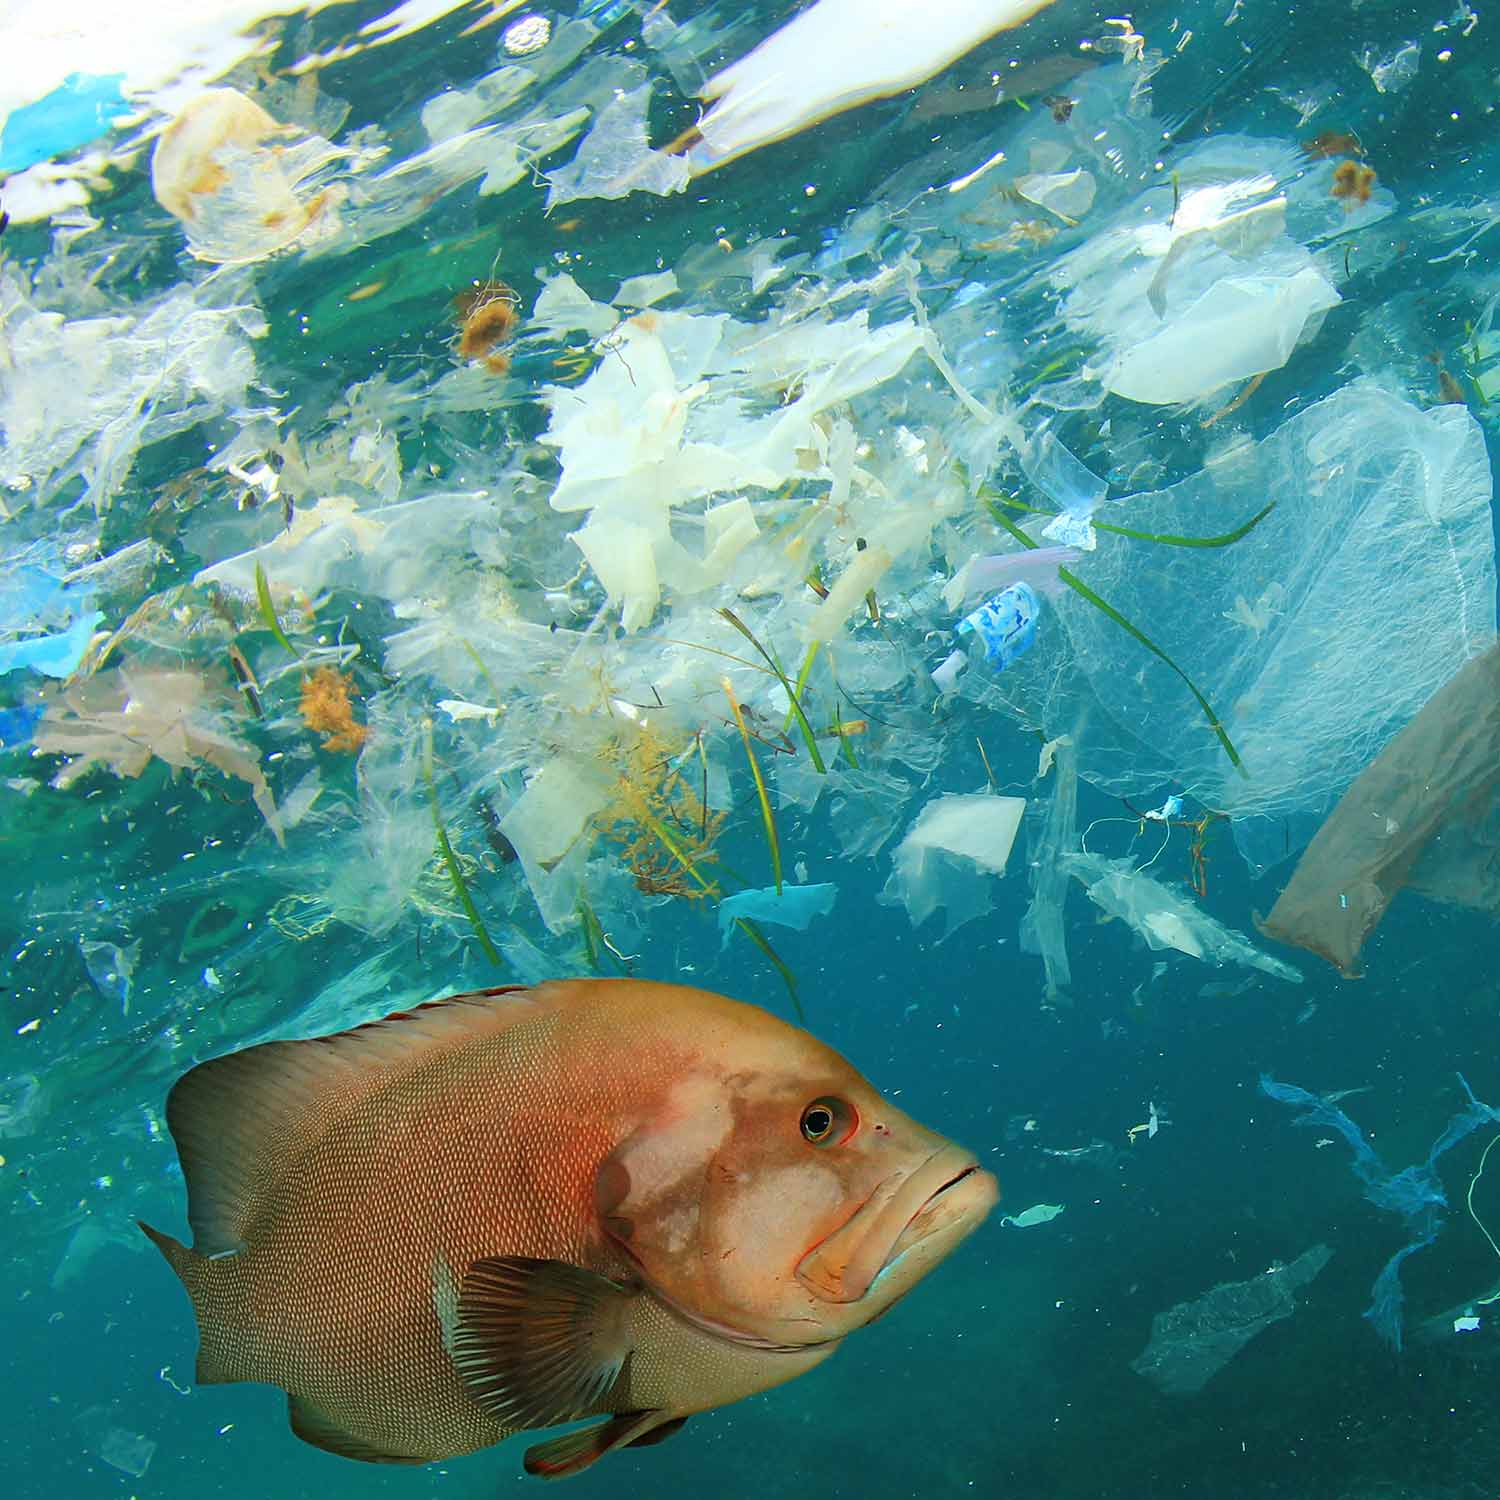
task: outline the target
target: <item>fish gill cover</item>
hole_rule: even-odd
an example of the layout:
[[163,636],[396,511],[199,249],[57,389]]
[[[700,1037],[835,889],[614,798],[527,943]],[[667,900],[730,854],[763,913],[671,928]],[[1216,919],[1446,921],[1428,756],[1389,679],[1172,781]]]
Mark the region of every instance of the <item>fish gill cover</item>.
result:
[[[1016,1339],[1042,1377],[999,1435],[947,1432],[954,1481],[1009,1465],[1016,1493],[1099,1493],[1041,1433],[1068,1402],[1060,1352],[1105,1340],[1081,1376],[1097,1411],[1163,1311],[1359,1244],[1326,1208],[1335,1181],[1252,1095],[1258,1072],[1341,1085],[1402,1059],[1413,1157],[1452,1110],[1455,1067],[1496,1098],[1493,980],[1472,966],[1493,947],[1499,778],[1482,702],[1450,757],[1445,724],[1497,631],[1492,457],[1500,380],[1491,25],[1463,2],[1402,9],[1206,0],[1112,17],[1078,4],[577,2],[312,5],[274,17],[253,1],[160,9],[25,2],[8,18],[0,87],[0,671],[0,861],[6,897],[0,1128],[12,1279],[64,1322],[31,1330],[38,1359],[100,1309],[69,1301],[119,1258],[130,1216],[168,1217],[178,1196],[160,1101],[187,1065],[235,1046],[337,1029],[450,990],[587,972],[704,980],[783,1010],[934,1101],[954,1134],[992,1143],[1010,1205],[1075,1198],[1053,1241],[1080,1247],[1070,1271],[1021,1235],[957,1262],[954,1312],[1005,1332],[980,1378]],[[121,1388],[68,1398],[36,1431],[128,1475],[186,1484],[165,1453],[184,1369],[163,1339]],[[1329,933],[1396,898],[1354,988],[1254,928],[1329,815],[1359,862],[1314,845],[1293,886],[1301,931]],[[1340,1259],[1297,1299],[1330,1368],[1370,1336],[1359,1301],[1395,1239],[1328,1304]],[[1146,1194],[1179,1232],[1211,1236],[1193,1182],[1260,1260],[1199,1272],[1127,1206]],[[1482,1181],[1450,1285],[1419,1280],[1458,1228],[1413,1263],[1407,1294],[1436,1307],[1487,1289]],[[1238,1156],[1252,1128],[1309,1196],[1283,1215]],[[1133,1234],[1142,1270],[1099,1290],[1098,1238]],[[1395,777],[1417,736],[1440,808]],[[926,1484],[916,1456],[858,1490]],[[1108,1324],[1075,1325],[1065,1308],[1116,1296]],[[1051,1318],[995,1308],[1009,1277]]]

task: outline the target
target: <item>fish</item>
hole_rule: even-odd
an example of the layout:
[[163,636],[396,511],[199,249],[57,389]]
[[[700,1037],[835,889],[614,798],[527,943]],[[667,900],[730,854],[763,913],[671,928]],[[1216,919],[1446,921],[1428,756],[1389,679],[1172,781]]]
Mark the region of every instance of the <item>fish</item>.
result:
[[596,1416],[604,1419],[528,1448],[524,1469],[552,1479],[580,1472],[610,1451],[662,1441],[693,1415],[778,1385],[820,1365],[852,1332],[886,1311],[984,1221],[1000,1190],[973,1155],[892,1108],[843,1056],[764,1010],[701,989],[629,979],[569,979],[455,994],[328,1037],[263,1043],[195,1066],[171,1088],[166,1113],[186,1181],[192,1248],[141,1222],[191,1296],[200,1338],[198,1382],[269,1382],[287,1392],[292,1432],[318,1447],[358,1460],[413,1465],[478,1451],[513,1434]]

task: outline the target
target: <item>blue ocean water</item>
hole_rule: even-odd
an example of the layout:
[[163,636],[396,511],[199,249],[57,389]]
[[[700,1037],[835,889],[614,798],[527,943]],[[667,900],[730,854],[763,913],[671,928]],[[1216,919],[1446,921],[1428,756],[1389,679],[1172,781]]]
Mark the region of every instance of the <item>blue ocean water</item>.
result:
[[[1413,1233],[1369,1198],[1338,1130],[1300,1129],[1261,1075],[1332,1098],[1391,1172],[1422,1162],[1470,1098],[1500,1103],[1494,886],[1465,904],[1403,891],[1362,949],[1359,980],[1258,931],[1312,834],[1357,776],[1494,631],[1494,255],[1496,51],[1488,19],[1462,4],[1280,8],[1219,0],[1114,19],[1063,0],[924,81],[663,192],[545,202],[582,135],[636,88],[653,146],[693,125],[699,85],[793,15],[792,5],[462,6],[378,47],[379,3],[265,22],[261,54],[216,79],[303,133],[268,164],[244,138],[197,180],[186,221],[152,185],[154,135],[185,103],[126,75],[140,117],[55,146],[83,200],[49,201],[29,172],[0,186],[0,570],[0,908],[0,1092],[10,1493],[20,1495],[486,1494],[521,1486],[520,1442],[418,1470],[355,1466],[297,1442],[270,1387],[194,1387],[191,1308],[132,1221],[185,1232],[184,1187],[164,1118],[166,1090],[193,1063],[262,1039],[329,1032],[445,992],[585,972],[687,981],[798,1017],[918,1120],[969,1146],[1001,1182],[1001,1208],[903,1302],[807,1378],[693,1420],[666,1445],[607,1457],[574,1492],[860,1495],[1440,1497],[1488,1495],[1498,1430],[1489,1395],[1500,1200],[1481,1127],[1438,1157],[1431,1242],[1401,1263],[1400,1351],[1366,1315],[1376,1278]],[[1036,643],[1002,672],[968,661],[951,695],[931,681],[975,598],[945,594],[969,559],[1015,549],[1070,545],[1069,570],[1129,625],[1047,575]],[[1110,856],[1301,974],[1206,961],[1145,885],[1135,923],[1108,914],[1039,833],[1063,772],[1037,755],[1068,734],[1082,779],[1064,848]],[[1031,809],[1002,876],[950,848],[933,854],[939,913],[913,927],[898,848],[943,794],[1026,797]],[[1157,1318],[1321,1247],[1330,1259],[1263,1328],[1206,1321],[1179,1390],[1139,1370]],[[828,915],[722,944],[716,898],[775,880],[747,752],[764,771],[786,880],[839,887]],[[1020,929],[1048,860],[1060,872],[1069,977],[1053,984]],[[459,347],[474,292],[517,305],[516,331],[472,355]],[[882,548],[890,562],[829,626],[820,595]],[[732,608],[801,688],[805,738],[776,676],[716,610]],[[1212,364],[1292,307],[1283,349]],[[1494,832],[1494,782],[1478,782],[1464,823]],[[68,678],[26,665],[83,635]],[[1273,501],[1269,517],[1215,549],[1140,538],[1228,536]],[[1238,320],[1201,301],[1225,286],[1258,302]],[[1176,328],[1184,337],[1146,370],[1135,351]],[[1063,1212],[1024,1229],[1000,1221],[1043,1203]],[[749,711],[742,740],[719,679]],[[514,25],[549,20],[539,51]]]

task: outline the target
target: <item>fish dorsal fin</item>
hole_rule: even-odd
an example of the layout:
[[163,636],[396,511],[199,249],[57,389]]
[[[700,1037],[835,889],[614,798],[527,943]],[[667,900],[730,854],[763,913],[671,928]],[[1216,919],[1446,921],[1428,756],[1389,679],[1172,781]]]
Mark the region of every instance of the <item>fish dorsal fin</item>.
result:
[[607,1421],[568,1433],[527,1449],[522,1460],[527,1474],[545,1478],[565,1478],[581,1472],[607,1453],[625,1446],[644,1446],[664,1438],[679,1429],[685,1419],[674,1419],[661,1410],[650,1409],[620,1414]]
[[505,1030],[542,1013],[527,991],[509,988],[471,992],[428,1003],[324,1038],[265,1043],[200,1064],[181,1078],[169,1094],[167,1115],[188,1187],[188,1213],[196,1251],[210,1257],[233,1253],[245,1245],[260,1199],[294,1155],[364,1095],[388,1084],[392,1074],[415,1069],[435,1054],[462,1042]]
[[510,1428],[540,1427],[573,1420],[606,1409],[631,1349],[625,1315],[635,1293],[591,1271],[559,1261],[514,1257],[492,1257],[473,1262],[463,1280],[458,1299],[451,1355],[470,1395],[498,1421]]
[[340,1456],[365,1462],[414,1465],[429,1462],[425,1457],[387,1452],[336,1425],[314,1406],[296,1396],[288,1396],[288,1416],[293,1433],[307,1443]]

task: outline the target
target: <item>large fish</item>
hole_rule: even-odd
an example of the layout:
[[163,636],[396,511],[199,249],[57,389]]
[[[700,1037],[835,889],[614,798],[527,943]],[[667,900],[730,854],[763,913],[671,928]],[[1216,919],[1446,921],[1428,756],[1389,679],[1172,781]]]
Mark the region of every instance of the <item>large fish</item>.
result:
[[695,1413],[784,1382],[827,1358],[847,1334],[887,1309],[980,1223],[998,1196],[972,1156],[896,1111],[840,1055],[763,1011],[698,989],[626,980],[583,980],[458,995],[323,1039],[263,1044],[195,1067],[171,1090],[167,1114],[186,1178],[194,1249],[142,1224],[188,1288],[200,1328],[198,1380],[272,1382],[288,1391],[292,1430],[320,1448],[371,1462],[418,1463],[470,1452],[514,1433],[598,1414],[608,1419],[529,1448],[525,1468],[550,1478],[577,1472],[614,1448],[660,1441]]

